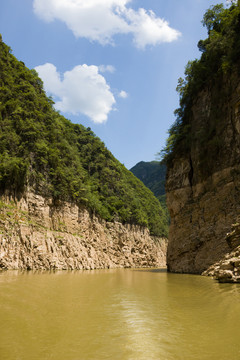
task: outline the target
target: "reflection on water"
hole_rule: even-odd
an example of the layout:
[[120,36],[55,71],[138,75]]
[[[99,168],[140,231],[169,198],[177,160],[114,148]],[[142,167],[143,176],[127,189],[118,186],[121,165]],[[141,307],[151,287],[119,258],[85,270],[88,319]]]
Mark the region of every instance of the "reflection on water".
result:
[[240,315],[240,289],[239,285],[219,284],[208,278],[198,276],[170,274],[163,270],[110,270],[43,273],[37,272],[0,272],[0,360],[101,360],[105,359],[122,360],[236,360],[240,359],[239,331]]

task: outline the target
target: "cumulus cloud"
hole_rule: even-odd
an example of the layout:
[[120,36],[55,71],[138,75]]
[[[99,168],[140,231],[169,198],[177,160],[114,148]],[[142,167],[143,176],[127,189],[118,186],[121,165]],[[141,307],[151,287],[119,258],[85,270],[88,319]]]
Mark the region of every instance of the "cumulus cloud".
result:
[[104,77],[99,72],[97,66],[79,65],[75,67],[70,71],[67,71],[61,76],[54,65],[49,63],[46,63],[35,68],[44,83],[45,90],[56,99],[55,106],[57,110],[75,115],[81,113],[87,116],[96,123],[102,123],[106,121],[109,113],[113,108],[116,101]]
[[101,65],[99,66],[98,67],[99,71],[102,73],[107,72],[114,73],[115,71],[115,67],[111,65]]
[[102,44],[113,44],[113,37],[117,34],[132,34],[136,46],[143,49],[147,45],[156,45],[165,42],[170,42],[175,40],[180,36],[180,32],[170,27],[168,22],[156,16],[154,12],[143,9],[134,10],[126,6],[132,0],[34,0],[33,4],[35,13],[45,21],[50,22],[56,19],[63,21],[76,37],[83,37],[93,41],[97,41]]
[[127,92],[126,92],[123,90],[119,92],[118,96],[121,98],[127,98],[128,96]]
[[143,9],[139,9],[138,12],[131,9],[129,9],[126,14],[131,24],[133,34],[134,38],[134,42],[138,48],[145,48],[146,45],[156,45],[165,42],[171,42],[175,40],[179,37],[180,33],[174,29],[169,26],[168,22],[160,18],[156,17],[153,11],[149,11],[149,13]]

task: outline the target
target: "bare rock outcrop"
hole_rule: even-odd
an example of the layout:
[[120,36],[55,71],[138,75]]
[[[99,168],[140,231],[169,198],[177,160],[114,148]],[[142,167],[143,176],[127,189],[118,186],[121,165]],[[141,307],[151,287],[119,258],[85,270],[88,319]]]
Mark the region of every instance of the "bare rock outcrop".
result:
[[70,203],[62,202],[57,205],[50,199],[46,199],[29,191],[18,201],[14,201],[6,197],[1,199],[0,206],[0,269],[92,269],[126,267],[162,267],[166,265],[166,251],[167,245],[166,240],[150,236],[148,229],[132,225],[124,225],[118,222],[111,223],[100,219],[96,216],[90,214],[87,210]]
[[203,272],[203,275],[210,276],[214,277],[217,280],[222,283],[228,282],[229,283],[240,283],[240,223],[238,222],[232,225],[232,232],[228,233],[225,239],[229,246],[229,253],[225,255],[222,260],[210,266],[207,270]]

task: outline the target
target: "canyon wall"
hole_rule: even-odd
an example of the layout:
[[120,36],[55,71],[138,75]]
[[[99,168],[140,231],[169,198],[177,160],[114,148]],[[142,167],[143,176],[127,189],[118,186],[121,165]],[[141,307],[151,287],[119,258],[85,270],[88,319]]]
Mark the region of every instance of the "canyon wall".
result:
[[235,74],[230,78],[214,83],[199,94],[196,98],[191,112],[190,127],[191,140],[190,151],[176,156],[168,168],[166,184],[167,202],[171,218],[167,260],[169,271],[176,272],[201,273],[214,263],[220,260],[231,250],[226,240],[226,234],[231,231],[231,225],[236,222],[240,211],[240,82],[239,75]]
[[7,197],[2,197],[0,204],[0,269],[19,269],[23,270],[42,269],[62,269],[66,270],[83,269],[117,268],[122,267],[161,267],[166,266],[166,250],[167,244],[165,239],[150,236],[148,229],[132,225],[124,225],[118,222],[110,223],[90,214],[87,210],[70,203],[62,202],[56,205],[49,199],[44,198],[31,192],[28,192],[17,201]]

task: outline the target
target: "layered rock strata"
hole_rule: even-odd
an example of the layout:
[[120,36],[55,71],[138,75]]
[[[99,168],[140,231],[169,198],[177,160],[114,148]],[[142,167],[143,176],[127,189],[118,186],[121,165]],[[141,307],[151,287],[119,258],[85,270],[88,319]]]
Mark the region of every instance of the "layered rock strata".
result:
[[240,213],[240,82],[238,76],[233,76],[222,84],[222,88],[215,84],[201,92],[193,105],[190,122],[190,135],[191,143],[189,152],[177,154],[168,169],[166,182],[167,202],[171,218],[167,261],[169,270],[173,272],[200,273],[219,260],[230,251],[224,235],[229,232],[232,224]]
[[110,223],[100,219],[94,215],[90,215],[88,211],[73,204],[65,202],[57,205],[53,203],[51,199],[46,199],[29,191],[18,201],[12,201],[8,198],[2,198],[0,205],[0,269],[92,269],[126,267],[162,267],[166,265],[166,240],[150,236],[148,229],[132,225],[124,225],[118,222]]

